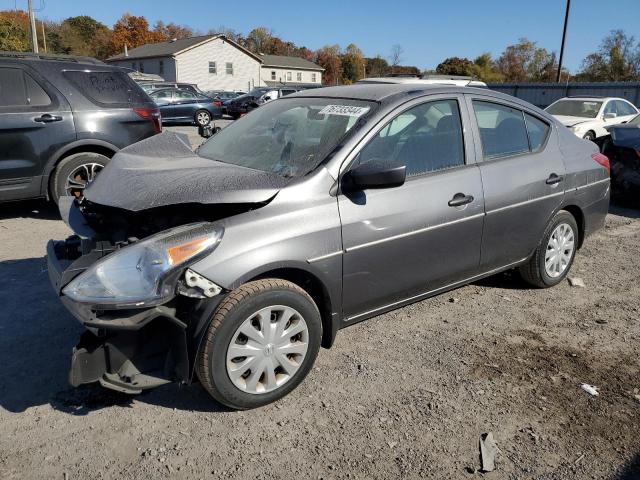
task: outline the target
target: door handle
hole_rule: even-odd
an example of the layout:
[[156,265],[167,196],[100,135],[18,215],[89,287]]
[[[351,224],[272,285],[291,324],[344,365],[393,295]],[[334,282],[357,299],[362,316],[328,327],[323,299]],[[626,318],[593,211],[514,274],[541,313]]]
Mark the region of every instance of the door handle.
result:
[[34,118],[35,123],[36,122],[43,123],[49,123],[53,122],[62,121],[62,117],[60,116],[53,115],[49,114],[43,114],[42,116]]
[[456,207],[465,205],[470,203],[474,201],[474,197],[470,195],[466,195],[463,193],[456,193],[452,199],[447,204],[451,207]]
[[560,176],[554,173],[551,173],[545,182],[548,185],[554,185],[559,183],[563,181],[563,176]]

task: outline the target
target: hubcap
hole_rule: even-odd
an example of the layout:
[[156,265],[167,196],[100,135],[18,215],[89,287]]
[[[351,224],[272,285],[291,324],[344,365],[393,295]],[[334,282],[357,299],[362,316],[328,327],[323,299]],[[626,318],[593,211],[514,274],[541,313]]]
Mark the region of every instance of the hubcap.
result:
[[261,394],[270,392],[280,387],[290,380],[303,363],[308,348],[309,334],[305,319],[292,307],[278,305],[264,308],[247,318],[236,331],[227,350],[226,361],[227,374],[236,387],[245,392],[253,394]]
[[200,112],[197,117],[198,123],[201,125],[205,125],[209,123],[210,121],[209,115],[205,112]]
[[546,251],[545,260],[545,268],[546,274],[550,277],[555,278],[563,274],[570,262],[574,251],[574,233],[572,228],[566,223],[560,223],[554,230],[549,240]]
[[79,166],[70,173],[66,179],[65,186],[66,194],[78,198],[82,198],[84,190],[90,182],[94,180],[99,172],[105,167],[98,163],[88,163]]

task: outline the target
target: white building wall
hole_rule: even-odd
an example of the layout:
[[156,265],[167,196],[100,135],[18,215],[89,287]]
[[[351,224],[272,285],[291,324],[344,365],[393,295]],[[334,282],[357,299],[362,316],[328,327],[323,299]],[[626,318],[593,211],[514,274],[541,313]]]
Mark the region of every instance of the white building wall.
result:
[[[262,81],[275,81],[285,83],[302,83],[309,84],[313,83],[317,84],[321,84],[322,80],[322,71],[313,71],[288,68],[274,67],[262,66]],[[288,80],[287,73],[291,72],[291,80]],[[301,80],[298,80],[298,72],[301,76]],[[275,80],[273,77],[273,72],[275,72]],[[315,81],[313,78],[313,74],[315,74]]]
[[[177,71],[177,81],[197,84],[201,90],[238,90],[247,91],[253,87],[261,85],[261,63],[256,59],[222,39],[218,38],[176,55]],[[209,73],[209,62],[216,62],[217,74]],[[226,62],[233,63],[233,74],[227,74],[226,69]]]

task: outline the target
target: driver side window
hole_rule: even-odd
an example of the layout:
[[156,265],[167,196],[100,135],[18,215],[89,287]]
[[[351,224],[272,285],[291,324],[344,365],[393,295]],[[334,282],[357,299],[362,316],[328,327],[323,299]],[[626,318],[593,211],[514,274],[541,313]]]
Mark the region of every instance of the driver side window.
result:
[[372,161],[384,161],[389,164],[398,166],[406,165],[408,177],[417,176],[436,171],[464,165],[464,142],[458,102],[454,100],[439,100],[418,105],[398,115],[383,127],[378,133],[360,152],[357,163],[362,164]]

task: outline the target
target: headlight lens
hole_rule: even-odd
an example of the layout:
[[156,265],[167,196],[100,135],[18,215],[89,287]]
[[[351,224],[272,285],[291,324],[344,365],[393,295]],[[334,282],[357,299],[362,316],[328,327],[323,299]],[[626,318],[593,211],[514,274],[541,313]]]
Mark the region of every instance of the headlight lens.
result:
[[223,228],[208,223],[185,226],[159,233],[144,240],[125,247],[105,257],[91,266],[67,285],[62,292],[74,301],[91,305],[97,308],[126,308],[145,307],[165,302],[173,296],[174,285],[166,282],[177,269],[211,252],[218,245],[223,233]]

